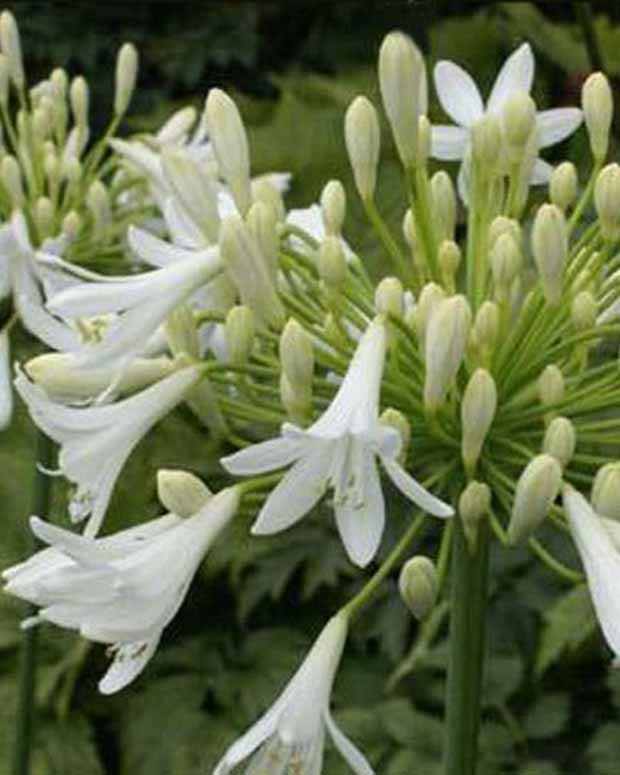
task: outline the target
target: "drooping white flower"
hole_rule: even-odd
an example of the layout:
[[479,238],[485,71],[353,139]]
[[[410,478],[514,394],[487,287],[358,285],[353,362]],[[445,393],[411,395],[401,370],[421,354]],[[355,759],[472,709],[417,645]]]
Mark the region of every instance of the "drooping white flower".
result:
[[227,775],[246,758],[253,755],[245,774],[282,775],[289,772],[301,775],[321,775],[326,729],[335,746],[357,775],[373,775],[373,770],[363,755],[336,725],[329,708],[332,687],[347,636],[347,623],[345,617],[337,615],[328,622],[304,661],[275,703],[247,732],[230,747],[215,769],[213,775]]
[[[456,125],[433,125],[431,155],[435,158],[445,160],[459,160],[463,161],[459,174],[459,190],[462,197],[466,199],[471,130],[476,123],[486,115],[500,116],[508,99],[515,94],[530,92],[533,83],[535,63],[529,44],[524,43],[508,57],[497,76],[485,106],[476,84],[466,71],[451,61],[441,60],[434,68],[434,81],[439,100],[445,112],[454,120]],[[536,117],[538,133],[538,147],[543,149],[562,141],[576,130],[582,121],[582,112],[577,108],[559,108],[539,112]],[[530,181],[531,185],[540,185],[549,181],[553,167],[540,158],[535,161]]]
[[344,378],[331,404],[320,418],[305,431],[287,422],[282,427],[281,437],[257,444],[224,458],[221,462],[229,472],[238,475],[255,475],[294,464],[267,499],[252,529],[254,534],[271,534],[289,527],[302,517],[315,505],[330,486],[334,489],[334,505],[337,525],[348,555],[360,567],[370,562],[378,549],[384,528],[385,507],[376,457],[380,459],[389,477],[401,491],[421,508],[436,516],[449,518],[453,513],[452,508],[432,495],[402,468],[398,460],[402,443],[398,430],[379,423],[379,396],[385,357],[387,336],[384,319],[379,317],[371,322],[360,341]]
[[200,366],[188,366],[135,395],[111,405],[79,408],[65,406],[50,399],[40,387],[30,382],[20,370],[15,382],[16,389],[27,405],[34,422],[49,436],[61,446],[59,456],[59,471],[76,486],[77,490],[70,504],[70,515],[74,522],[80,521],[91,514],[84,534],[94,536],[98,532],[116,481],[130,453],[150,428],[171,411],[200,380],[203,372]]
[[575,489],[566,484],[563,493],[563,504],[575,544],[585,569],[588,585],[598,620],[606,640],[616,658],[620,657],[620,534],[620,527],[616,522],[599,516],[592,508],[586,499]]
[[86,538],[32,517],[31,526],[35,535],[49,546],[25,562],[4,571],[5,590],[40,607],[37,617],[25,625],[43,620],[79,631],[84,638],[112,645],[114,660],[98,686],[102,693],[109,694],[124,688],[141,672],[156,650],[163,630],[176,614],[202,558],[222,529],[236,513],[239,502],[239,488],[232,487],[221,491],[210,499],[192,516],[185,518],[170,514],[102,539]]

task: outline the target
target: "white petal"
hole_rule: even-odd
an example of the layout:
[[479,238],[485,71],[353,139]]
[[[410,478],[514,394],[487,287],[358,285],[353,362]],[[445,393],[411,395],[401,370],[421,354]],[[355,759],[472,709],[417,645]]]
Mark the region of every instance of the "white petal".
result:
[[443,125],[432,125],[431,146],[431,157],[442,160],[459,160],[464,157],[469,137],[469,132],[465,129],[459,126]]
[[13,408],[13,398],[11,368],[8,333],[5,329],[0,332],[0,430],[5,429],[9,424],[11,420]]
[[205,242],[205,238],[201,231],[191,218],[185,211],[179,201],[173,197],[169,197],[166,201],[164,209],[164,215],[169,232],[173,242],[177,245],[190,249],[196,250],[203,246]]
[[199,252],[173,245],[136,226],[130,226],[128,232],[128,242],[130,247],[141,260],[153,266],[162,268],[186,259],[199,259],[209,257],[217,252],[215,247],[209,251]]
[[278,438],[256,444],[226,457],[221,458],[220,462],[229,473],[239,476],[244,476],[258,474],[285,467],[298,458],[303,454],[304,440],[296,438]]
[[292,466],[269,496],[252,527],[252,533],[256,535],[264,535],[278,532],[289,527],[300,519],[315,506],[325,492],[331,464],[330,444],[321,442],[315,442],[315,448]]
[[470,176],[470,166],[471,162],[468,154],[466,156],[459,168],[457,179],[457,189],[463,203],[467,206],[469,202]]
[[475,83],[469,74],[460,67],[452,62],[444,60],[437,63],[434,70],[435,85],[439,100],[445,112],[459,125],[463,127],[470,127],[483,116],[484,110],[481,96]]
[[354,771],[358,775],[374,775],[374,771],[365,757],[357,748],[343,733],[336,724],[328,709],[324,713],[327,729],[332,739],[334,744],[347,763]]
[[15,304],[19,314],[21,324],[49,347],[60,352],[71,352],[79,348],[81,344],[78,333],[68,325],[58,320],[48,313],[44,307],[38,300],[34,300],[22,293],[14,298]]
[[385,524],[385,508],[379,475],[373,453],[367,449],[364,453],[361,469],[357,474],[363,478],[359,485],[359,491],[363,499],[361,503],[355,503],[354,493],[342,503],[336,502],[335,507],[336,520],[339,532],[348,555],[352,562],[361,567],[365,567],[374,557],[380,544]]
[[453,517],[454,513],[453,508],[441,500],[434,496],[417,482],[413,477],[404,470],[398,462],[387,457],[383,456],[381,460],[390,478],[396,487],[405,495],[423,510],[435,516],[443,518]]
[[585,569],[589,588],[596,614],[608,644],[616,656],[620,656],[620,555],[616,549],[600,517],[596,514],[583,496],[575,490],[567,487],[563,494],[564,507],[575,543]]
[[98,685],[99,691],[106,696],[123,689],[135,679],[143,670],[157,649],[159,637],[146,642],[121,644],[116,648],[114,659],[112,663]]
[[535,160],[530,177],[530,185],[546,185],[550,180],[554,167],[543,159],[539,158]]
[[524,43],[514,52],[508,58],[504,63],[496,79],[487,102],[487,111],[495,114],[501,112],[505,102],[510,96],[519,93],[530,93],[533,81],[535,64],[533,55],[529,44]]
[[575,132],[582,122],[583,118],[582,110],[575,108],[557,108],[540,112],[537,115],[538,138],[539,148],[545,148],[560,142]]

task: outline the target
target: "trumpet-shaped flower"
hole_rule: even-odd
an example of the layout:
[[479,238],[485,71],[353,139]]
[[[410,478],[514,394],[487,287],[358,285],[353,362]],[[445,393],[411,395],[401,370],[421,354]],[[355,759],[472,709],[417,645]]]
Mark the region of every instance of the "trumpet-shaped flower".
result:
[[[467,72],[451,61],[439,61],[435,67],[434,80],[439,100],[444,110],[457,125],[437,125],[432,128],[432,157],[444,160],[459,160],[463,161],[459,174],[459,190],[462,197],[466,202],[469,156],[472,127],[486,115],[500,116],[509,98],[517,93],[530,93],[534,75],[535,62],[530,46],[526,42],[508,57],[497,76],[485,106],[476,84]],[[576,108],[559,108],[538,112],[536,119],[538,134],[538,147],[543,149],[562,141],[576,130],[582,121],[582,111]],[[553,167],[539,157],[534,164],[530,181],[533,186],[548,183]]]
[[570,486],[566,485],[563,492],[563,503],[575,544],[585,569],[588,584],[597,617],[606,640],[616,658],[620,657],[620,539],[618,525],[614,521],[600,517],[581,494]]
[[231,746],[214,770],[214,775],[228,775],[240,762],[255,753],[245,774],[277,775],[293,772],[303,775],[321,775],[325,735],[326,729],[335,746],[357,775],[373,775],[373,770],[363,755],[337,726],[331,715],[329,707],[332,687],[347,636],[347,622],[343,616],[335,616],[327,624],[304,661],[275,703],[246,733]]
[[294,464],[269,496],[252,528],[253,534],[270,534],[285,529],[299,520],[315,505],[330,486],[334,489],[334,504],[337,526],[348,554],[352,561],[361,566],[368,564],[377,552],[384,529],[385,507],[376,458],[380,459],[390,478],[401,491],[421,508],[436,516],[449,518],[453,513],[452,508],[432,495],[402,468],[398,460],[402,444],[398,431],[379,422],[379,396],[385,357],[387,333],[385,321],[379,316],[368,327],[358,345],[347,372],[330,406],[316,422],[305,430],[287,423],[282,426],[281,437],[254,445],[223,459],[222,463],[230,473],[250,476]]
[[193,515],[185,519],[171,514],[102,539],[86,538],[32,517],[31,526],[35,535],[49,546],[25,562],[4,571],[5,590],[40,607],[37,617],[26,625],[43,620],[78,631],[87,639],[112,645],[114,660],[98,686],[102,693],[109,694],[122,689],[141,672],[156,650],[163,630],[176,614],[202,558],[222,529],[236,513],[239,502],[239,489],[233,487],[221,491],[210,499]]
[[203,372],[200,366],[188,366],[135,395],[112,405],[80,408],[64,406],[51,400],[39,386],[33,384],[20,372],[15,381],[16,389],[26,403],[34,422],[49,436],[61,446],[59,457],[59,471],[78,487],[70,505],[70,515],[76,523],[91,514],[85,532],[89,537],[97,534],[118,476],[132,450],[151,427],[171,411],[200,380]]

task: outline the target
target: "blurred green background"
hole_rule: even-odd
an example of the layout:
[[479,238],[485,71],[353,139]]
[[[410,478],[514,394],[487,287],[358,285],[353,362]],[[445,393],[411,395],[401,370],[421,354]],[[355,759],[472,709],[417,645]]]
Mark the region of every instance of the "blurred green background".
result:
[[[344,150],[341,121],[349,100],[360,91],[379,102],[374,67],[381,36],[396,26],[411,33],[432,62],[446,57],[468,67],[485,92],[506,55],[525,39],[531,41],[537,61],[536,98],[543,107],[577,103],[583,76],[602,64],[614,80],[620,76],[620,2],[591,3],[595,15],[584,14],[588,5],[565,2],[534,3],[404,2],[267,1],[263,2],[8,2],[20,25],[29,80],[33,83],[58,64],[87,77],[92,89],[92,122],[99,128],[107,121],[113,97],[113,67],[117,48],[125,39],[137,43],[142,57],[139,88],[125,132],[158,127],[173,110],[188,103],[201,106],[209,86],[231,89],[248,123],[254,171],[288,170],[294,174],[289,204],[311,204],[328,178],[341,177],[350,194],[346,236],[380,273],[383,259],[356,202]],[[251,514],[242,516],[207,559],[181,612],[165,633],[162,647],[141,678],[118,697],[101,698],[95,683],[107,664],[104,652],[50,626],[41,629],[34,774],[43,775],[195,775],[207,773],[230,741],[270,703],[326,617],[360,584],[360,576],[344,557],[327,508],[290,531],[272,539],[248,539]],[[480,775],[613,775],[620,770],[620,675],[609,667],[609,654],[602,643],[584,588],[569,588],[536,564],[525,551],[495,549],[489,631],[490,660],[485,689]],[[440,774],[446,653],[445,626],[430,652],[416,655],[414,672],[404,672],[416,628],[395,594],[395,581],[388,581],[379,600],[353,634],[336,688],[335,710],[345,729],[369,756],[380,775]],[[166,419],[135,451],[117,489],[105,529],[141,522],[159,513],[154,484],[158,467],[183,467],[200,474],[216,489],[222,477],[204,434],[184,411]],[[21,406],[11,427],[0,439],[0,494],[3,512],[0,567],[26,557],[35,437]],[[0,775],[9,775],[16,698],[20,605],[0,595]],[[396,232],[403,214],[400,174],[388,134],[384,131],[379,206]],[[582,130],[550,159],[569,157],[587,172],[587,143]],[[410,516],[397,496],[384,546],[385,553]],[[53,519],[62,523],[65,495],[62,484],[55,482]],[[15,357],[26,358],[38,348],[21,334]],[[343,762],[328,753],[326,775],[345,774]],[[570,545],[553,546],[569,564],[578,562]],[[437,536],[430,530],[418,551],[433,551]],[[432,116],[440,120],[442,111],[433,103]],[[402,679],[387,684],[398,668]]]

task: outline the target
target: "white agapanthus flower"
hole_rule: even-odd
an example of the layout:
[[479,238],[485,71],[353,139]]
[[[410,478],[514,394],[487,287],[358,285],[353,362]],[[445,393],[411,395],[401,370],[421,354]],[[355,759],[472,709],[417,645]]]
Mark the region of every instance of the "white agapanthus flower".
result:
[[232,487],[221,491],[212,497],[192,516],[185,518],[170,514],[102,539],[86,538],[32,517],[31,526],[35,535],[49,546],[25,562],[4,571],[5,590],[40,607],[39,615],[25,625],[43,620],[78,631],[84,638],[112,645],[114,660],[98,686],[102,693],[109,694],[124,688],[141,672],[156,650],[163,630],[176,614],[204,555],[220,532],[236,513],[240,498],[238,488]]
[[389,477],[401,491],[421,508],[438,517],[452,517],[452,508],[425,490],[398,462],[402,441],[398,431],[379,422],[379,397],[385,358],[387,334],[385,321],[379,316],[368,327],[358,345],[347,372],[331,404],[320,418],[305,430],[288,423],[283,424],[280,438],[256,444],[223,459],[222,464],[233,475],[255,475],[294,464],[269,496],[252,528],[253,534],[271,534],[287,528],[304,516],[319,500],[330,485],[334,491],[334,507],[338,529],[350,559],[361,567],[367,565],[377,552],[384,529],[385,506],[376,458],[380,459]]
[[[432,127],[432,157],[443,160],[462,160],[459,174],[459,190],[462,197],[466,202],[470,142],[472,127],[486,115],[500,116],[508,99],[515,94],[530,92],[533,83],[535,63],[529,44],[524,43],[508,57],[497,76],[485,106],[476,84],[466,71],[451,61],[441,60],[434,68],[434,79],[438,98],[445,112],[454,120],[456,125],[437,125]],[[576,108],[559,108],[537,112],[538,146],[543,149],[562,141],[576,130],[582,121],[582,111]],[[553,167],[539,157],[534,163],[530,181],[531,185],[541,185],[549,181]]]
[[76,485],[77,490],[70,504],[70,516],[76,523],[90,515],[85,531],[86,535],[93,536],[98,533],[117,478],[131,452],[143,436],[160,420],[182,401],[188,392],[198,384],[204,372],[200,366],[188,366],[135,395],[108,406],[69,407],[51,400],[40,387],[30,382],[20,370],[15,381],[16,389],[26,403],[34,422],[61,447],[59,455],[59,472]]
[[336,725],[329,708],[332,687],[347,636],[347,623],[345,618],[337,615],[328,622],[304,661],[273,706],[239,739],[230,747],[215,769],[213,775],[227,775],[240,763],[254,753],[245,775],[282,775],[289,772],[301,775],[321,775],[326,729],[335,746],[357,775],[373,775],[373,770],[363,755]]
[[584,496],[567,484],[563,492],[563,505],[570,527],[572,536],[584,567],[590,592],[597,617],[607,643],[617,659],[620,658],[620,523],[600,516],[595,512]]
[[10,357],[10,349],[8,333],[6,328],[0,332],[0,430],[5,429],[9,424],[12,416],[13,404],[12,385]]

